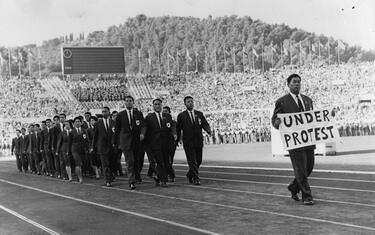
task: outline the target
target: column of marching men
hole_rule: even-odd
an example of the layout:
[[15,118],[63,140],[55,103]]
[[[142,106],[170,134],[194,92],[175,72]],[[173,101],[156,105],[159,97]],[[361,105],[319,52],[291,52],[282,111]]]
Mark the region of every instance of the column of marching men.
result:
[[[54,116],[52,120],[47,119],[40,124],[30,124],[27,131],[24,127],[16,132],[17,136],[12,141],[12,152],[16,157],[16,163],[19,172],[29,173],[59,178],[71,182],[77,180],[81,184],[86,176],[97,179],[104,178],[106,186],[110,187],[115,179],[120,176],[128,177],[129,189],[134,190],[137,184],[142,184],[141,172],[143,168],[145,154],[147,154],[149,165],[147,176],[153,179],[156,186],[168,187],[168,182],[174,182],[176,177],[173,167],[173,161],[176,149],[179,144],[183,145],[189,169],[186,175],[189,183],[200,186],[199,171],[202,160],[203,140],[202,129],[211,135],[210,127],[203,113],[194,109],[194,101],[192,97],[188,96],[184,98],[186,110],[178,114],[177,121],[172,119],[170,107],[164,106],[162,100],[157,98],[152,101],[153,111],[145,116],[134,105],[134,98],[128,95],[125,99],[125,109],[119,112],[110,110],[107,106],[102,108],[102,114],[99,118],[86,111],[84,116],[79,116],[72,119],[67,119],[64,113]],[[125,159],[125,169],[122,168],[121,161],[123,155]]]

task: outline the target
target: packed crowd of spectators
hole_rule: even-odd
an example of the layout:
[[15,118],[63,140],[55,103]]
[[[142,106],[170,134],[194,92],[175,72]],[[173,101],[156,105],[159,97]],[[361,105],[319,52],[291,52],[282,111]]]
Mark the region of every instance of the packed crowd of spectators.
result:
[[[182,99],[187,95],[194,96],[196,108],[204,112],[215,134],[206,138],[206,143],[234,143],[270,141],[270,116],[277,98],[288,92],[285,78],[292,73],[298,73],[302,78],[302,86],[301,93],[311,96],[314,101],[315,108],[333,108],[337,111],[336,118],[341,136],[375,135],[375,109],[374,100],[367,100],[361,97],[374,97],[375,83],[375,63],[366,62],[365,63],[323,66],[314,68],[286,68],[282,70],[274,70],[263,73],[259,72],[216,74],[211,73],[203,74],[196,73],[180,74],[146,75],[142,76],[156,96],[163,98],[163,103],[171,107],[174,117],[179,112],[185,109]],[[69,77],[61,78],[66,86],[86,110],[78,110],[70,104],[45,95],[45,90],[37,80],[30,78],[1,78],[0,83],[1,87],[0,118],[35,118],[49,116],[63,112],[68,114],[75,111],[80,112],[100,108],[105,105],[115,109],[122,109],[124,105],[123,100],[125,96],[129,94],[129,77],[118,75],[111,75],[95,76],[85,76]],[[134,106],[145,113],[152,111],[151,99],[137,99]]]
[[114,76],[107,75],[105,76],[84,76],[76,78],[66,78],[66,84],[78,101],[83,102],[119,101],[124,100],[125,96],[129,94],[127,86],[127,78],[123,76],[113,75]]
[[46,92],[39,81],[33,78],[24,77],[20,78],[16,77],[8,78],[4,77],[0,77],[0,118],[7,119],[20,118],[41,117],[50,116],[62,112],[70,113],[75,108],[70,104],[55,98],[45,95]]

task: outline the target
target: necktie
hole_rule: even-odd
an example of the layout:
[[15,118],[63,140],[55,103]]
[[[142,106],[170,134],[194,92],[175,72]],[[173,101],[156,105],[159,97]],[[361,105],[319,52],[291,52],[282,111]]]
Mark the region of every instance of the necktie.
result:
[[80,135],[80,128],[76,129],[78,130],[78,134]]
[[161,119],[162,121],[161,117],[160,112],[158,112],[158,118],[160,129],[161,127]]
[[105,129],[108,133],[108,130],[107,119],[104,119],[104,123]]
[[301,100],[300,100],[298,95],[296,95],[298,103],[299,110],[300,112],[304,112],[303,104],[302,104]]
[[130,126],[132,126],[133,120],[132,114],[131,110],[127,111],[129,112],[130,121],[129,119],[130,123]]
[[195,122],[193,113],[190,111],[189,110],[192,121],[192,124],[195,125]]

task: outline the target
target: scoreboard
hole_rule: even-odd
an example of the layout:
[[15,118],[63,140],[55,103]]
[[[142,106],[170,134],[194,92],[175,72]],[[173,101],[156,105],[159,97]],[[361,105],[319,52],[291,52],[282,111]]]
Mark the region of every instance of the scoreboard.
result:
[[87,74],[110,73],[125,73],[124,47],[61,47],[62,66],[62,70],[64,75],[73,74]]

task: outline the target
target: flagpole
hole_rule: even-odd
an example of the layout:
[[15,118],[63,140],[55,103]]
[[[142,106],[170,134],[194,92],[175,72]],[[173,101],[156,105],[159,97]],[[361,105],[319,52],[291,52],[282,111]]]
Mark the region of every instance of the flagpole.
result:
[[209,72],[208,71],[208,65],[207,62],[208,64],[207,60],[208,60],[207,56],[207,52],[206,47],[204,47],[205,51],[205,73]]
[[141,71],[141,61],[140,56],[141,58],[140,53],[140,49],[138,49],[138,66],[139,64],[138,68],[138,72],[140,75]]
[[40,50],[38,47],[38,61],[39,73],[39,77],[41,80],[41,57]]
[[225,49],[225,44],[223,47],[224,63],[224,72],[225,74],[227,70],[226,67],[226,62]]
[[283,70],[284,60],[283,54],[284,52],[284,46],[282,41],[281,46],[281,51],[280,49],[281,53],[281,67]]
[[233,64],[233,73],[235,73],[235,68],[236,64],[235,57],[235,51],[233,47],[232,46],[232,50]]
[[177,48],[177,59],[176,57],[177,61],[177,74],[179,74],[179,52]]
[[301,41],[299,41],[299,67],[302,67],[302,59],[301,61],[302,57],[301,59],[302,50],[301,45]]
[[329,39],[327,43],[328,55],[328,63],[330,66],[330,50]]
[[291,46],[292,42],[290,40],[289,42],[290,56],[290,65],[292,65],[292,47]]
[[264,73],[264,46],[262,42],[262,73]]
[[157,51],[158,53],[158,74],[160,77],[161,73],[161,65],[160,54],[159,47]]
[[252,52],[252,58],[253,70],[255,73],[255,66],[254,55]]
[[215,73],[217,73],[217,60],[216,56],[217,58],[216,52],[216,48],[214,51],[215,56],[214,57],[215,69]]
[[[186,49],[186,73],[188,73],[189,62],[188,53],[188,49]],[[190,58],[190,55],[189,56]]]
[[339,54],[340,47],[338,42],[337,49],[338,62],[338,66],[340,63],[340,52]]
[[30,57],[31,53],[29,48],[28,59],[28,63],[29,71],[29,75],[31,78],[31,55]]
[[11,72],[11,50],[9,47],[8,50],[9,54],[8,52],[9,58],[9,73],[10,79],[12,75]]
[[243,55],[242,61],[243,59],[242,63],[243,61],[243,73],[245,73],[245,65],[246,67],[245,62],[245,48],[243,48],[242,53],[243,51],[242,55]]
[[194,71],[198,72],[198,52],[196,49],[195,54],[196,59],[195,57],[196,61],[196,70]]
[[18,75],[21,76],[21,64],[20,55],[19,57],[20,54],[18,49],[17,53],[18,59],[18,67],[19,71]]
[[273,51],[273,45],[271,45],[271,68],[273,69],[274,68],[274,64]]
[[168,74],[170,74],[170,65],[169,52],[167,48],[167,56],[166,54],[167,60],[167,64]]

